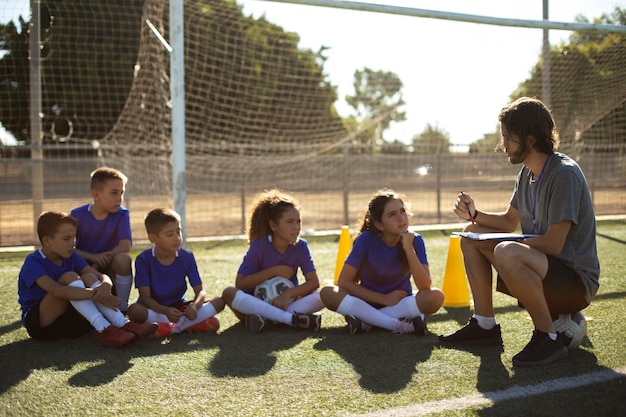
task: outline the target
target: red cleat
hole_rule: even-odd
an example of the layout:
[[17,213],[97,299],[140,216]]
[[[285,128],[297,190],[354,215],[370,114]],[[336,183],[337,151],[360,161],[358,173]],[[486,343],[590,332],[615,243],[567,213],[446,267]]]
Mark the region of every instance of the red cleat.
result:
[[100,340],[103,346],[108,347],[121,347],[135,340],[136,336],[135,334],[119,329],[111,325],[106,328],[100,333]]
[[134,334],[139,337],[142,338],[153,335],[158,327],[158,323],[154,322],[155,323],[148,323],[142,324],[130,321],[120,328],[120,329]]
[[219,329],[220,325],[218,319],[215,317],[211,317],[206,320],[196,324],[188,328],[187,331],[188,333],[203,332],[215,332]]
[[161,338],[169,336],[172,332],[174,325],[173,323],[158,323],[156,329],[153,334],[154,339],[155,338]]

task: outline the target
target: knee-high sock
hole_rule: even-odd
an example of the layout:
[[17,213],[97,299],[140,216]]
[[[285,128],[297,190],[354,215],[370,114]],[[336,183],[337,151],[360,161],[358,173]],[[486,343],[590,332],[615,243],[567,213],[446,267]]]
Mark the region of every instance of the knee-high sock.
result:
[[378,310],[381,312],[392,317],[399,318],[413,318],[419,316],[424,320],[424,314],[420,311],[414,295],[402,298],[396,305],[392,306],[386,306]]
[[150,323],[154,322],[161,323],[169,323],[170,321],[166,315],[164,314],[158,313],[153,310],[147,308],[148,312],[148,316],[145,322],[143,323]]
[[356,297],[350,295],[346,295],[337,308],[337,312],[343,315],[353,315],[366,323],[393,331],[397,328],[398,319],[387,315],[381,312],[366,302]]
[[172,333],[179,333],[198,323],[202,322],[206,320],[211,317],[215,316],[218,313],[210,302],[203,305],[197,312],[197,317],[193,320],[189,320],[184,316],[182,316],[178,323],[175,323]]
[[[129,321],[120,310],[116,309],[112,309],[101,304],[102,303],[94,302],[94,304],[103,316],[114,326],[119,328],[125,325]],[[90,288],[95,288],[100,282],[95,282]]]
[[133,276],[131,275],[125,276],[116,274],[115,279],[116,296],[120,299],[120,309],[125,312],[128,308],[129,299],[132,286],[132,282]]
[[256,314],[262,317],[278,322],[290,325],[292,324],[292,319],[293,315],[291,312],[285,311],[274,306],[243,291],[238,290],[234,298],[232,304],[232,308],[244,314]]
[[297,300],[292,303],[287,307],[287,311],[292,312],[290,313],[296,312],[306,314],[310,314],[320,310],[325,306],[321,300],[319,292],[316,291]]
[[[110,326],[111,324],[102,314],[91,299],[87,299],[85,300],[71,300],[70,302],[75,309],[84,317],[88,320],[97,332],[101,333],[105,328]],[[70,286],[80,288],[86,288],[82,280],[76,280],[67,285]]]

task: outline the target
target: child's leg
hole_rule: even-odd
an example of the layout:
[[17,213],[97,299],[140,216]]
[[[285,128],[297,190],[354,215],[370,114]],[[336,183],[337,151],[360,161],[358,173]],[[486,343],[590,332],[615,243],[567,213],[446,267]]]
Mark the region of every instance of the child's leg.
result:
[[379,309],[379,311],[389,316],[396,318],[414,318],[419,316],[423,320],[425,315],[420,311],[414,296],[407,296],[400,300],[396,305],[392,306],[386,306]]
[[267,319],[292,326],[293,313],[286,311],[280,309],[243,291],[238,290],[232,302],[231,307],[240,312],[246,314],[255,314]]
[[171,333],[180,333],[187,329],[212,317],[217,314],[215,307],[209,302],[203,305],[197,312],[197,317],[193,320],[189,320],[184,316],[180,319],[178,323],[175,323]]
[[[102,314],[91,299],[87,299],[85,300],[74,300],[70,301],[73,307],[84,317],[88,320],[96,331],[100,333],[106,328],[110,326],[111,324]],[[68,284],[70,286],[80,288],[85,288],[83,281],[78,279]]]
[[336,311],[343,315],[351,315],[358,318],[364,322],[379,327],[394,331],[398,328],[399,319],[386,315],[366,302],[356,297],[349,295],[345,295],[345,296],[339,305]]
[[324,306],[323,302],[321,300],[319,291],[316,291],[297,300],[292,303],[287,307],[287,311],[292,312],[290,313],[296,312],[305,314],[309,314],[320,311]]
[[[52,340],[62,338],[76,338],[94,330],[89,322],[75,310],[68,300],[61,300],[65,306],[65,311],[51,322],[48,321],[53,317],[46,304],[50,301],[45,298],[57,298],[47,294],[40,304],[30,309],[25,318],[25,326],[29,334],[33,339],[44,340]],[[43,326],[41,321],[45,319],[43,322],[50,324]]]
[[[92,302],[100,312],[107,320],[109,323],[118,328],[122,327],[129,321],[120,310],[116,309],[115,310],[105,306],[97,302]],[[101,283],[97,282],[93,284],[92,283],[91,288],[94,288]]]
[[133,278],[132,273],[132,257],[127,253],[119,253],[114,256],[112,263],[112,268],[116,274],[111,277],[114,282],[116,291],[116,295],[120,300],[120,310],[125,311],[127,310],[131,291],[132,289],[132,282]]

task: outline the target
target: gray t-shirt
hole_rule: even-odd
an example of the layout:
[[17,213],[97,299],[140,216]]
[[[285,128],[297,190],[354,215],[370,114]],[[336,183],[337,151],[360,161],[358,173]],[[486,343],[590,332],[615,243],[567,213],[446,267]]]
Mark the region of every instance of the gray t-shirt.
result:
[[569,219],[572,224],[561,253],[557,256],[564,264],[575,270],[582,279],[586,292],[586,298],[589,303],[598,290],[600,267],[597,254],[595,217],[593,205],[585,176],[577,163],[566,155],[558,152],[551,156],[541,175],[534,179],[532,171],[524,166],[519,173],[510,203],[519,213],[522,233],[544,234],[550,224],[556,224]]

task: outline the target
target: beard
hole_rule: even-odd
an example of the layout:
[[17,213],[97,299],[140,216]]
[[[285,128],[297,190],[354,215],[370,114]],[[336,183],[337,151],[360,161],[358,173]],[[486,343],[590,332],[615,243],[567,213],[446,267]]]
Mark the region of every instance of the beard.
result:
[[523,163],[523,162],[527,157],[530,153],[530,148],[525,142],[523,143],[519,143],[519,146],[517,150],[513,153],[508,153],[508,157],[511,164],[518,164]]

